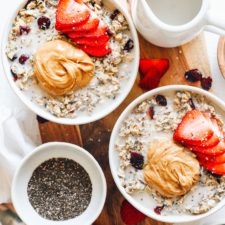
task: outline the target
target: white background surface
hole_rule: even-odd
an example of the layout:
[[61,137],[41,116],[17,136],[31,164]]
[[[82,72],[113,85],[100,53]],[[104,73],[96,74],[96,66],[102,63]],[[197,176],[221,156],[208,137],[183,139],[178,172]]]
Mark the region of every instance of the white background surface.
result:
[[[23,122],[24,127],[28,127],[28,129],[32,127],[36,127],[37,126],[35,122],[35,116],[26,109],[22,102],[18,99],[10,89],[3,72],[2,65],[0,68],[1,83],[0,81],[0,104],[4,104],[12,109],[13,113],[20,114],[27,113],[28,116],[26,118]],[[217,59],[217,47],[219,36],[207,32],[205,33],[209,58],[213,79],[213,85],[214,93],[225,101],[225,80],[222,76],[219,70]],[[7,16],[10,12],[10,6],[15,5],[13,4],[18,4],[22,0],[7,0],[1,2],[0,13],[1,17],[0,28],[0,34],[2,34],[4,25],[4,21],[6,21]],[[213,221],[219,222],[220,219],[224,218],[224,225],[225,223],[225,207],[224,209],[210,217],[202,221],[195,222],[187,225],[200,225],[205,224],[205,221],[207,221],[207,225],[211,225]],[[225,12],[225,0],[212,0],[216,7],[223,8]],[[38,134],[34,132],[30,132],[37,138]],[[224,22],[225,20],[225,13],[224,14]]]

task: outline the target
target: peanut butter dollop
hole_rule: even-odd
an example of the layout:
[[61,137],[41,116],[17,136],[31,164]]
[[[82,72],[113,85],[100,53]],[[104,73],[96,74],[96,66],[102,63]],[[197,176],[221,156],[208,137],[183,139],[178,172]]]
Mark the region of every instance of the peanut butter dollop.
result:
[[54,96],[58,96],[66,94],[77,89],[86,86],[90,82],[93,77],[94,73],[94,65],[90,57],[86,53],[65,41],[59,40],[55,40],[46,43],[38,49],[34,57],[34,71],[37,78],[41,86],[45,91]]
[[169,198],[185,195],[199,179],[200,170],[200,166],[198,161],[195,157],[193,153],[181,146],[179,146],[172,141],[168,140],[154,140],[151,144],[147,155],[148,159],[148,163],[144,169],[144,177],[147,184],[155,189],[163,196]]

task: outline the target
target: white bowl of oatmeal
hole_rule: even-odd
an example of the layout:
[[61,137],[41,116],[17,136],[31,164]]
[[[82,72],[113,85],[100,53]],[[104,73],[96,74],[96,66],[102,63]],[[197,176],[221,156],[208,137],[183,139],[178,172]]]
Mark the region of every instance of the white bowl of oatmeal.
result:
[[[46,0],[42,1],[36,0],[28,2],[24,0],[22,4],[14,4],[12,11],[14,12],[6,23],[6,27],[4,31],[2,43],[2,59],[4,70],[11,87],[20,99],[34,112],[44,118],[51,121],[64,124],[83,124],[95,121],[107,115],[117,108],[127,96],[134,84],[138,70],[139,58],[139,45],[136,30],[128,13],[117,1],[111,0],[102,0],[86,1],[110,29],[114,34],[109,42],[112,49],[112,53],[104,57],[99,58],[91,57],[95,67],[94,77],[87,86],[81,88],[64,95],[56,96],[49,95],[38,83],[34,73],[34,55],[41,46],[47,42],[57,39],[62,39],[66,41],[65,37],[55,30],[55,16],[57,0]],[[42,16],[47,17],[50,21],[44,21],[48,28],[43,30],[38,26],[37,21]],[[124,46],[133,48],[127,50]],[[126,45],[129,40],[131,40],[128,45]]]
[[105,177],[103,172],[98,163],[90,153],[79,146],[67,143],[59,142],[51,142],[39,146],[24,158],[20,165],[17,169],[13,179],[11,193],[12,197],[12,201],[16,211],[25,224],[40,225],[56,225],[60,224],[67,225],[80,224],[78,225],[91,224],[98,218],[104,206],[107,190]]
[[[119,118],[112,132],[109,149],[109,158],[111,171],[116,184],[118,188],[123,195],[133,206],[146,215],[152,218],[163,222],[176,223],[191,222],[208,216],[215,212],[225,205],[225,176],[220,175],[210,172],[198,163],[198,159],[191,150],[173,141],[174,132],[183,119],[186,114],[197,110],[206,111],[212,113],[220,122],[225,121],[225,103],[214,95],[199,88],[181,85],[172,85],[155,89],[144,94],[132,102],[124,111]],[[222,122],[222,129],[225,130]]]

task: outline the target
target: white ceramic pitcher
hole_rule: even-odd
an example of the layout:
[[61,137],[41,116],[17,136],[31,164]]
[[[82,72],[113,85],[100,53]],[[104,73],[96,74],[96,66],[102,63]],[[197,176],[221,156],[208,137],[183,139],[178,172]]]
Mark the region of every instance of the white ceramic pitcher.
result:
[[[223,4],[218,0],[149,0],[131,0],[131,11],[134,23],[135,23],[136,27],[146,40],[158,46],[165,47],[175,47],[183,44],[189,41],[199,34],[202,30],[206,30],[225,36],[225,4]],[[212,4],[221,4],[221,8],[218,10],[213,9]]]

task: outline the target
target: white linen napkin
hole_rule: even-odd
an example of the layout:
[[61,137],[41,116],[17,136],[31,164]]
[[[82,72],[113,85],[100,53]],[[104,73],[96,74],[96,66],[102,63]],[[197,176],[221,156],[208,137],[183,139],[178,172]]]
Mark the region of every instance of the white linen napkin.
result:
[[[16,168],[19,164],[21,160],[28,152],[33,150],[35,146],[39,145],[41,142],[38,126],[36,119],[36,115],[29,110],[27,108],[13,92],[9,86],[3,71],[1,63],[0,66],[0,203],[10,202],[10,191],[12,179],[14,172]],[[3,4],[5,6],[0,8],[0,13],[3,21],[5,21],[11,13],[13,9],[19,3],[23,0],[9,0]],[[0,34],[3,34],[3,28],[4,24],[2,21],[0,24]],[[0,41],[2,40],[0,35]]]
[[[17,115],[14,115],[10,109],[5,106],[1,106],[0,109],[0,203],[10,202],[10,191],[12,179],[14,173],[19,164],[22,159],[26,154],[34,149],[36,145],[40,144],[39,130],[37,125],[36,116],[32,113],[25,109],[20,111]],[[29,138],[27,135],[29,132]]]

